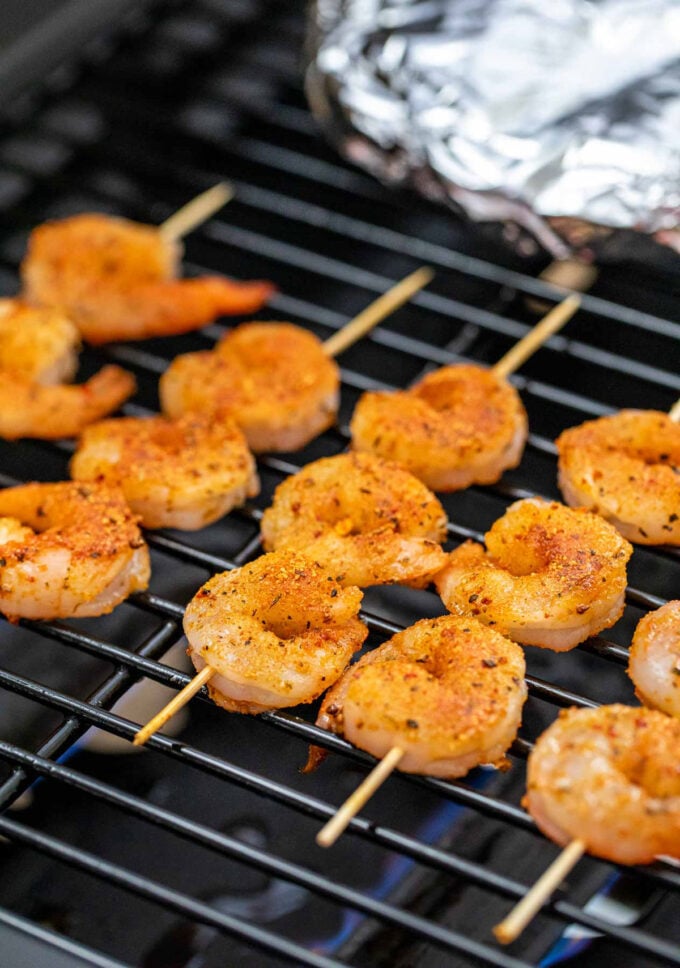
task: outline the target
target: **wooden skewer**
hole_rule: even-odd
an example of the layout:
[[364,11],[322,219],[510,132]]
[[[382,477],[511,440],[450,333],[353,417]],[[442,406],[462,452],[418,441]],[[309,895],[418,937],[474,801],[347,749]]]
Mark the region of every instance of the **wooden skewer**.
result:
[[[335,356],[364,335],[382,319],[404,303],[416,292],[432,280],[433,271],[426,267],[422,267],[398,283],[372,303],[356,317],[348,323],[324,344],[325,352],[330,356]],[[133,740],[133,745],[143,745],[207,683],[216,670],[206,665],[163,709],[138,731]],[[207,195],[222,186],[214,186],[214,189],[195,199],[160,226],[162,231],[186,209],[191,207]],[[204,218],[210,215],[203,208]],[[177,237],[173,227],[172,237]],[[182,220],[186,227],[190,223]],[[185,227],[181,233],[190,230]]]
[[138,746],[144,745],[148,739],[164,726],[210,679],[216,673],[213,668],[206,665],[169,703],[144,726],[140,728],[133,739],[133,745]]
[[676,423],[680,423],[680,400],[679,398],[669,411],[669,416],[670,420]]
[[409,300],[417,292],[432,280],[434,273],[429,267],[422,267],[399,282],[378,298],[332,336],[323,343],[324,350],[328,356],[335,357],[361,338],[383,319]]
[[354,792],[347,799],[344,803],[317,835],[316,841],[319,846],[328,847],[332,845],[354,817],[393,771],[404,755],[404,751],[396,745],[383,757]]
[[160,234],[168,241],[178,241],[208,219],[233,198],[234,192],[230,184],[221,182],[215,185],[200,194],[188,202],[157,227]]
[[562,851],[505,919],[493,928],[494,935],[501,944],[508,944],[516,939],[576,864],[586,850],[586,844],[580,839],[573,839]]
[[556,306],[494,365],[493,372],[499,376],[506,377],[518,369],[547,339],[561,328],[573,315],[579,307],[581,300],[578,295],[572,294]]

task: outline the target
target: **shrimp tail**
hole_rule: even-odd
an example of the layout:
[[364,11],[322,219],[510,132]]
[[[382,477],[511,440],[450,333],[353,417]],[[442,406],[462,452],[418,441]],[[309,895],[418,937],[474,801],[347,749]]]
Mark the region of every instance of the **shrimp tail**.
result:
[[133,375],[114,364],[105,367],[82,385],[69,385],[43,386],[20,377],[4,373],[0,386],[0,437],[11,440],[27,437],[42,439],[56,439],[78,436],[88,424],[118,409],[135,391],[136,383]]
[[115,289],[106,294],[99,290],[91,305],[81,304],[74,316],[84,338],[93,346],[119,340],[134,340],[183,334],[205,326],[221,315],[242,315],[254,312],[261,308],[275,291],[275,287],[267,281],[240,282],[218,277],[201,278],[156,282],[134,286],[125,292]]

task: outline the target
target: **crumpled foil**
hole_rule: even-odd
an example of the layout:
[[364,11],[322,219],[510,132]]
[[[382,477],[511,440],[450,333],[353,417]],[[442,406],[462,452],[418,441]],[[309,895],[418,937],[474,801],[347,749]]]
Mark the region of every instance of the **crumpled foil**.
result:
[[680,247],[680,3],[676,0],[317,0],[310,12],[306,90],[312,110],[344,155],[387,182],[413,186],[430,198],[445,201],[474,220],[491,224],[520,252],[533,255],[539,246],[556,258],[577,257],[584,261],[642,260],[678,272]]

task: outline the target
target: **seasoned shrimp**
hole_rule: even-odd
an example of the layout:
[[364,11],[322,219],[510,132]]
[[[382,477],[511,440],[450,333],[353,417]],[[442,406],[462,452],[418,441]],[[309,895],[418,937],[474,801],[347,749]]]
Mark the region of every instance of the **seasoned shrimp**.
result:
[[142,524],[149,528],[169,527],[195,531],[213,522],[258,493],[259,484],[254,461],[241,431],[229,419],[213,420],[210,416],[188,415],[173,422],[161,416],[105,420],[86,428],[71,463],[71,474],[74,479],[84,481],[101,481],[121,488],[132,510],[141,517]]
[[395,393],[371,392],[363,394],[356,407],[351,422],[352,445],[355,450],[370,452],[399,463],[434,490],[457,491],[474,483],[485,484],[496,482],[506,469],[518,466],[528,434],[527,416],[517,392],[509,382],[488,369],[471,365],[450,365],[428,374],[409,390]]
[[358,588],[342,588],[321,566],[302,555],[286,552],[267,554],[236,570],[217,575],[201,588],[186,609],[184,627],[189,643],[188,653],[199,672],[206,664],[215,670],[208,687],[211,698],[224,709],[251,714],[312,701],[340,676],[354,653],[366,638],[368,630],[357,616],[363,593]]
[[[399,770],[446,778],[460,777],[479,764],[508,765],[504,754],[516,736],[527,694],[524,655],[519,646],[474,620],[449,616],[422,620],[362,657],[325,695],[316,725],[344,736],[356,746],[381,758],[397,745],[405,752],[399,763]],[[325,754],[314,746],[306,769],[313,769]]]
[[44,386],[11,373],[0,373],[0,436],[8,440],[16,440],[20,437],[37,437],[43,440],[53,440],[63,437],[76,437],[86,426],[116,410],[135,392],[135,379],[131,374],[117,366],[106,366],[84,383],[54,386]]
[[0,372],[8,372],[37,383],[46,385],[68,382],[74,377],[78,366],[78,352],[80,348],[80,337],[77,327],[59,311],[34,307],[18,299],[0,299]]
[[582,840],[590,853],[618,863],[629,864],[649,863],[661,855],[680,858],[680,722],[656,711],[610,704],[596,709],[562,709],[559,717],[539,739],[528,760],[526,807],[546,835],[562,846],[577,838]]
[[645,705],[680,718],[680,601],[672,601],[641,618],[634,634],[630,651],[628,673],[636,687],[636,695]]
[[341,454],[313,462],[278,485],[271,505],[264,513],[260,524],[265,550],[291,549],[307,553],[339,578],[342,584],[363,586],[398,582],[424,588],[447,561],[440,544],[446,537],[447,516],[437,498],[419,481],[399,466],[370,454]]
[[448,563],[434,581],[447,608],[455,614],[473,616],[518,642],[562,651],[570,649],[590,636],[614,624],[623,611],[627,562],[633,549],[610,524],[588,511],[571,509],[558,503],[532,498],[515,502],[485,535],[486,547],[468,540],[449,554]]
[[45,439],[55,439],[78,436],[86,426],[118,409],[135,391],[135,380],[131,374],[117,366],[110,365],[105,367],[83,384],[44,386],[12,373],[0,373],[0,437],[11,440],[26,437]]
[[0,611],[13,621],[19,618],[46,619],[93,616],[108,613],[133,592],[147,587],[150,573],[149,554],[136,522],[120,491],[105,486],[61,482],[57,483],[33,483],[0,490]]
[[680,544],[680,425],[672,421],[667,413],[656,411],[623,410],[617,414],[586,422],[563,432],[556,441],[559,457],[559,485],[566,502],[573,506],[585,506],[607,519],[630,541],[642,544]]
[[85,339],[92,344],[179,334],[199,328],[221,315],[249,313],[261,308],[274,290],[269,282],[235,282],[219,277],[177,280],[182,246],[169,240],[156,228],[101,214],[83,214],[45,223],[32,232],[21,272],[26,298],[36,305],[61,308],[71,316]]
[[258,323],[240,325],[228,332],[214,350],[191,353],[176,357],[160,380],[160,397],[163,411],[173,418],[187,412],[212,412],[219,410],[228,414],[242,427],[252,451],[290,451],[300,448],[334,423],[339,405],[339,370],[334,361],[327,356],[320,341],[311,332],[288,323]]

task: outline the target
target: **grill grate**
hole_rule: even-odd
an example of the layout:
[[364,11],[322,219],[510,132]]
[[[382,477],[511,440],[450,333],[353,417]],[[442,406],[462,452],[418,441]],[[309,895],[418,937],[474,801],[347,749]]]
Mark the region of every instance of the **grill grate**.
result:
[[[611,876],[612,866],[586,859],[567,892],[558,894],[532,930],[508,952],[489,940],[494,916],[523,894],[531,876],[498,853],[468,852],[464,835],[502,839],[535,856],[536,869],[553,854],[519,806],[524,759],[534,737],[562,706],[633,699],[624,671],[630,634],[639,614],[678,594],[679,555],[671,549],[636,549],[625,617],[608,638],[596,637],[567,656],[531,655],[526,723],[514,747],[512,780],[479,771],[463,783],[396,775],[365,812],[353,821],[339,848],[324,854],[310,845],[314,832],[332,813],[371,758],[314,727],[310,711],[237,718],[195,701],[190,726],[181,740],[156,735],[143,756],[161,774],[180,773],[182,785],[209,783],[213,794],[281,815],[287,836],[276,848],[221,829],[172,793],[173,810],[140,794],[109,768],[102,777],[80,744],[91,727],[130,741],[137,725],[111,709],[142,677],[178,690],[190,677],[161,660],[181,636],[182,607],[208,574],[237,566],[259,554],[258,524],[275,484],[305,463],[346,447],[348,416],[363,389],[402,386],[432,366],[462,360],[492,362],[533,324],[527,297],[557,297],[549,285],[534,277],[543,265],[538,257],[523,263],[425,202],[385,189],[338,159],[319,137],[304,104],[298,67],[304,4],[199,1],[171,6],[138,37],[126,40],[105,63],[87,66],[79,78],[0,132],[1,282],[9,293],[16,288],[16,267],[32,224],[92,207],[159,222],[191,194],[221,177],[232,180],[238,192],[230,207],[186,241],[189,269],[275,279],[281,290],[272,302],[272,315],[306,325],[324,338],[395,280],[425,261],[438,270],[434,284],[342,358],[343,398],[340,426],[295,455],[260,460],[263,491],[257,501],[197,535],[148,534],[155,561],[151,590],[95,622],[5,624],[0,654],[0,690],[20,713],[2,724],[0,806],[9,809],[33,783],[41,809],[0,815],[0,833],[16,845],[8,859],[20,869],[32,854],[103,882],[113,904],[120,893],[142,900],[137,920],[152,910],[171,924],[176,918],[211,929],[196,961],[157,954],[135,956],[120,938],[102,937],[100,951],[139,965],[209,965],[210,944],[224,956],[236,939],[271,965],[406,964],[443,964],[516,966],[536,964],[565,925],[578,925],[605,936],[618,954],[626,947],[628,964],[680,964],[677,932],[679,872],[661,862],[630,875],[668,916],[650,931],[646,922],[614,925],[583,902]],[[481,535],[511,499],[536,493],[557,498],[553,439],[562,428],[623,405],[668,409],[680,391],[680,375],[667,362],[676,359],[680,322],[668,282],[613,268],[605,272],[564,334],[553,338],[515,379],[529,411],[532,432],[523,464],[499,484],[445,497],[451,544]],[[324,923],[348,923],[353,931],[316,941],[285,919],[239,917],[237,907],[207,901],[169,862],[159,876],[147,851],[123,865],[117,850],[137,821],[183,858],[182,844],[304,892]],[[225,330],[218,324],[187,337],[86,351],[85,370],[111,358],[135,370],[141,388],[129,414],[156,409],[156,379],[174,353],[208,345]],[[443,610],[433,593],[391,588],[367,591],[364,614],[374,644],[417,619]],[[65,478],[70,444],[0,444],[1,481]],[[113,811],[120,840],[85,840],[49,819],[49,805],[79,796],[86,812]],[[340,753],[316,776],[302,779],[265,751],[290,748],[298,766],[310,741]],[[365,874],[373,860],[386,869],[396,862],[409,876],[372,890]],[[455,917],[455,894],[484,897],[478,925]],[[369,946],[399,937],[408,953],[385,961]],[[417,818],[452,808],[438,833],[425,833]],[[0,901],[22,912],[27,902],[0,890]],[[82,946],[83,963],[102,964],[102,955]],[[65,673],[57,682],[46,656],[56,656]],[[356,864],[356,837],[372,860]],[[70,933],[94,947],[90,934],[77,925]],[[453,913],[442,907],[441,893],[452,894]]]

